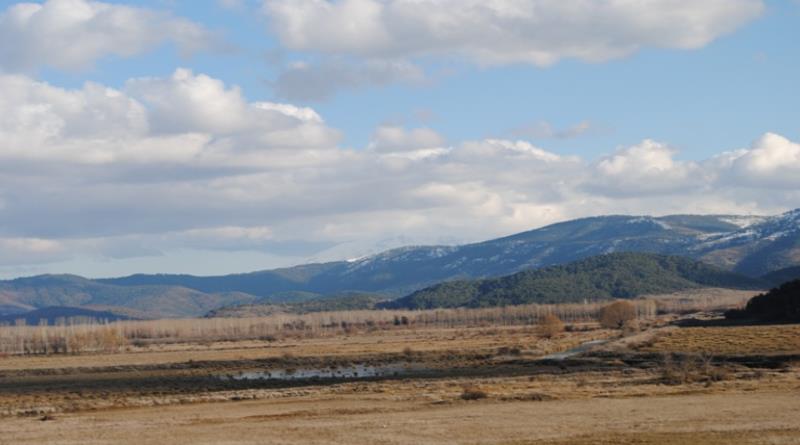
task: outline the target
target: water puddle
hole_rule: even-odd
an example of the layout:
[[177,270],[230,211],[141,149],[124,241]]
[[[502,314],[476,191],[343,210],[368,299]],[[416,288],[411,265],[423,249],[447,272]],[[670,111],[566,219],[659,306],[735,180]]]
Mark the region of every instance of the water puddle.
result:
[[597,346],[604,344],[608,342],[608,340],[593,340],[582,344],[575,348],[541,357],[541,359],[552,360],[562,360],[573,357],[588,351]]
[[362,379],[386,377],[400,377],[425,369],[420,367],[404,363],[383,365],[369,365],[361,364],[324,368],[276,368],[264,370],[252,370],[220,376],[221,380],[232,380],[236,381],[249,380],[266,380],[285,381],[327,379]]

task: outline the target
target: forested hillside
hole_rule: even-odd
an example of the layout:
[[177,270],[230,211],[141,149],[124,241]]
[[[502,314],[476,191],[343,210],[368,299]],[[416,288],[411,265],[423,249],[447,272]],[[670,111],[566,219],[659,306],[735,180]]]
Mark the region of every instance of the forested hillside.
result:
[[561,303],[636,297],[640,295],[662,293],[702,287],[720,287],[746,289],[758,289],[764,286],[761,281],[723,270],[687,258],[641,253],[615,253],[589,258],[564,265],[520,272],[512,275],[498,278],[478,280],[462,280],[443,283],[415,292],[408,296],[382,305],[382,307],[415,309],[465,307],[477,307],[539,303]]

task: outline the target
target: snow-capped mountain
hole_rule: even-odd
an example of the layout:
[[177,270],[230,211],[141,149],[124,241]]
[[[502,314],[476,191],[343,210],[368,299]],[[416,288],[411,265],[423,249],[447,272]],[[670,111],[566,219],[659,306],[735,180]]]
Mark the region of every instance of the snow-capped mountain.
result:
[[[275,302],[310,298],[352,291],[378,293],[388,296],[402,296],[430,285],[453,279],[499,277],[530,269],[562,264],[612,252],[643,252],[689,257],[753,277],[800,264],[800,209],[776,216],[766,217],[726,215],[676,215],[659,217],[612,215],[572,220],[494,240],[457,246],[420,246],[395,249],[360,259],[214,277],[200,277],[185,275],[137,275],[121,278],[90,281],[105,285],[138,286],[144,297],[166,285],[203,293]],[[42,277],[32,277],[26,284],[35,295],[51,295],[52,285]],[[137,307],[134,299],[119,302],[126,307]],[[0,282],[0,291],[11,284]]]
[[775,242],[782,242],[784,238],[797,240],[797,218],[800,210],[774,217],[727,215],[674,215],[661,217],[639,216],[605,216],[573,220],[494,240],[460,246],[412,247],[396,249],[349,263],[343,270],[328,270],[326,274],[335,274],[340,285],[363,288],[365,284],[373,285],[372,291],[387,290],[405,292],[423,282],[432,283],[455,278],[491,277],[514,273],[521,270],[565,263],[596,255],[625,251],[646,252],[692,257],[755,276],[799,261],[777,261],[772,267],[760,268],[750,265],[747,248],[737,252],[729,251],[732,239],[743,246],[768,246]]
[[800,208],[781,215],[765,218],[756,223],[732,232],[720,234],[706,238],[692,249],[692,255],[706,262],[738,271],[753,276],[762,275],[783,268],[800,264]]

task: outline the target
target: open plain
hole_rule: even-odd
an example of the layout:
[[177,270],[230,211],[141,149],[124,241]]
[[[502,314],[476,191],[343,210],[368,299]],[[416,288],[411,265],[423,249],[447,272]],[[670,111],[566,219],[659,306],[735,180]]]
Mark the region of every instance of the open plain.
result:
[[590,321],[569,323],[565,332],[544,336],[536,325],[437,327],[393,326],[383,329],[352,329],[332,335],[291,336],[266,340],[174,342],[132,345],[117,352],[3,357],[0,362],[0,443],[254,443],[517,444],[662,443],[725,444],[729,443],[782,444],[800,443],[800,346],[798,325],[722,326],[685,326],[672,314],[642,320],[638,332],[609,331]]

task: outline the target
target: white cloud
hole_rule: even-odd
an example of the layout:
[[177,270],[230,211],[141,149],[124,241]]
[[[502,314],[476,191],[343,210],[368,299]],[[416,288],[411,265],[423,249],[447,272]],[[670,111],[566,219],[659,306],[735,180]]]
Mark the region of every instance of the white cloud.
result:
[[69,257],[62,243],[58,241],[38,238],[4,238],[0,237],[0,267],[22,264],[33,264],[48,263],[63,260]]
[[76,89],[59,88],[21,76],[0,76],[0,250],[22,265],[64,260],[76,255],[100,258],[134,258],[152,254],[174,259],[177,251],[267,252],[273,260],[283,254],[284,263],[347,258],[398,244],[477,240],[517,232],[564,219],[607,213],[772,213],[796,206],[799,201],[800,146],[787,138],[768,133],[749,147],[699,161],[683,161],[669,144],[646,140],[597,160],[561,155],[523,140],[492,139],[448,142],[432,128],[379,127],[368,147],[353,149],[338,147],[339,136],[314,109],[287,104],[246,101],[240,89],[205,75],[179,70],[168,78],[132,79],[122,91],[91,83]]
[[141,53],[164,42],[172,42],[184,53],[188,54],[200,50],[218,46],[217,37],[197,23],[149,9],[84,0],[48,0],[42,4],[36,3],[16,3],[0,13],[0,51],[0,71],[13,72],[27,72],[46,66],[68,70],[86,69],[97,60],[107,56],[130,56]]
[[[340,136],[338,132],[328,127],[317,113],[310,109],[284,104],[261,102],[247,103],[237,87],[226,87],[221,81],[178,68],[171,78],[150,78],[129,80],[124,92],[88,82],[80,89],[70,90],[59,88],[18,75],[0,76],[0,159],[103,164],[118,162],[178,162],[219,167],[228,165],[249,166],[279,161],[275,152],[284,149],[329,149],[335,147]],[[232,156],[231,151],[250,151],[241,157]]]
[[772,133],[767,133],[754,142],[750,150],[741,150],[724,154],[719,161],[728,164],[730,171],[728,179],[732,182],[746,183],[756,186],[761,186],[785,188],[795,188],[800,187],[800,145],[780,135]]
[[254,124],[248,121],[248,105],[237,87],[227,88],[222,81],[205,75],[195,75],[188,69],[177,69],[170,78],[142,78],[130,80],[126,84],[126,90],[146,104],[151,111],[151,120],[155,130],[168,133],[206,131],[221,134],[234,133]]
[[[276,34],[283,47],[317,56],[322,62],[293,64],[278,76],[275,86],[280,96],[290,100],[324,100],[340,90],[380,86],[393,83],[418,83],[430,77],[418,64],[432,61],[438,63],[464,60],[482,66],[521,64],[546,67],[565,59],[596,63],[628,56],[646,48],[689,50],[698,49],[756,19],[766,9],[763,0],[650,0],[646,1],[606,0],[263,0],[262,10],[270,22],[269,30]],[[579,126],[547,137],[568,137],[586,130]]]
[[265,0],[263,8],[283,44],[291,49],[333,54],[357,55],[368,58],[387,58],[450,55],[461,56],[483,65],[521,63],[548,66],[566,57],[591,62],[598,62],[626,56],[646,47],[685,49],[697,49],[758,17],[764,9],[762,0],[663,0],[641,1],[613,0],[607,1],[491,0]]
[[677,151],[664,144],[648,139],[635,146],[618,149],[615,153],[596,162],[594,166],[594,178],[589,181],[589,186],[597,190],[613,195],[632,195],[673,193],[684,190],[700,190],[707,181],[702,170],[695,162],[674,160]]
[[502,157],[527,158],[538,161],[542,161],[546,163],[560,161],[564,160],[565,158],[537,147],[525,141],[511,141],[499,139],[488,139],[484,141],[466,143],[464,147],[464,153],[477,157]]

